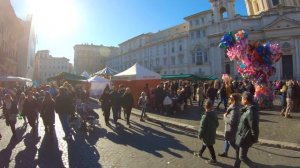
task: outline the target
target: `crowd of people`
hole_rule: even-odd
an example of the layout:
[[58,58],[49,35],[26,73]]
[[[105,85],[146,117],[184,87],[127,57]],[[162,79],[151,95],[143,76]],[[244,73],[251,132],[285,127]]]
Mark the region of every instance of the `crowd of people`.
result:
[[[258,141],[259,129],[259,124],[258,105],[255,101],[255,86],[252,82],[246,81],[235,81],[227,82],[221,81],[199,82],[180,81],[164,81],[155,88],[151,88],[146,84],[137,102],[135,102],[130,88],[122,85],[110,87],[107,85],[99,99],[103,113],[105,124],[109,127],[111,126],[110,119],[111,110],[113,115],[113,123],[115,127],[119,127],[118,119],[121,119],[121,112],[124,111],[124,118],[130,129],[130,119],[132,108],[137,104],[141,109],[140,121],[143,122],[147,116],[145,111],[152,110],[167,115],[183,111],[189,105],[193,106],[193,102],[197,102],[197,104],[205,113],[203,114],[200,122],[199,137],[204,142],[198,154],[201,157],[207,146],[211,155],[211,159],[208,163],[213,164],[217,163],[215,152],[213,146],[215,144],[216,130],[219,124],[216,110],[223,104],[225,113],[224,114],[225,133],[224,136],[224,150],[218,155],[221,157],[227,157],[230,146],[236,150],[236,158],[235,167],[239,167],[241,160],[248,161],[247,153],[249,149],[254,143]],[[61,122],[65,135],[64,139],[69,140],[72,136],[69,121],[75,112],[76,100],[79,99],[84,102],[89,100],[89,92],[81,87],[76,89],[66,81],[62,86],[56,87],[53,85],[45,85],[35,88],[20,87],[11,89],[3,88],[0,89],[0,98],[6,125],[10,127],[14,139],[17,135],[15,126],[18,118],[24,120],[24,124],[29,124],[33,135],[37,134],[37,127],[39,116],[42,118],[46,133],[54,134],[55,112],[57,113]],[[300,82],[291,80],[289,81],[275,81],[270,83],[270,87],[274,89],[274,96],[279,96],[281,101],[282,110],[280,115],[290,119],[292,110],[299,110],[300,100]]]
[[37,132],[37,128],[39,117],[41,117],[45,128],[45,132],[53,135],[54,130],[55,118],[55,112],[57,113],[60,119],[65,135],[64,139],[67,140],[71,138],[71,136],[69,124],[69,120],[72,115],[74,115],[75,110],[75,106],[74,102],[77,97],[86,101],[89,95],[81,90],[77,92],[69,82],[65,82],[62,86],[58,88],[53,85],[47,85],[41,86],[37,88],[29,87],[3,88],[0,89],[1,105],[2,105],[3,113],[7,126],[10,126],[12,132],[13,138],[17,138],[16,130],[15,126],[18,118],[24,120],[24,124],[29,124],[31,128],[31,133],[36,136]]

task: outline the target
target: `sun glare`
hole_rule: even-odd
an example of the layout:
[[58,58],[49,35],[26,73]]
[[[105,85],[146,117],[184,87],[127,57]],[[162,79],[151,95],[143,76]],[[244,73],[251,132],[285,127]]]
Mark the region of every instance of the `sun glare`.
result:
[[79,15],[74,0],[27,0],[29,4],[30,11],[33,15],[33,22],[36,30],[39,36],[45,36],[54,38],[63,37],[73,34],[78,25],[78,19]]

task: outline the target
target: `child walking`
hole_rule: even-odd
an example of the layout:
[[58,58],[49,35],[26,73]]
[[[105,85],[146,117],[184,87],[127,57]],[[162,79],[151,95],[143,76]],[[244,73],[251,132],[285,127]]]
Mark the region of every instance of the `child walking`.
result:
[[144,119],[142,119],[146,117],[147,100],[147,97],[145,92],[141,92],[141,95],[138,101],[138,106],[141,107],[141,113],[142,111],[140,121],[144,122]]
[[216,130],[219,124],[216,112],[213,111],[213,105],[212,101],[208,100],[205,104],[205,113],[202,117],[200,123],[200,125],[198,137],[200,139],[202,139],[203,143],[202,147],[199,152],[199,156],[202,157],[203,152],[205,151],[206,147],[208,148],[211,155],[211,159],[206,162],[209,164],[216,164],[217,162],[214,148],[213,147],[214,143],[215,145],[216,134]]

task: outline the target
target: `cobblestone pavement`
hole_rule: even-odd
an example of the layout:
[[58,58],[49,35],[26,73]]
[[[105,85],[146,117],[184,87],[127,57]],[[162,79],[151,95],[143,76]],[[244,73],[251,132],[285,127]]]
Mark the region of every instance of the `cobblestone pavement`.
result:
[[[0,144],[0,167],[20,167],[24,168],[39,167],[53,168],[66,167],[82,168],[89,167],[119,168],[126,167],[136,168],[147,167],[174,167],[178,168],[195,167],[231,167],[234,162],[233,156],[234,156],[233,150],[230,149],[229,158],[217,158],[220,163],[216,166],[210,166],[206,164],[204,160],[194,156],[193,151],[198,149],[200,145],[200,141],[193,135],[187,132],[164,125],[147,122],[140,122],[137,117],[132,116],[132,127],[130,128],[126,125],[124,120],[120,120],[121,128],[109,127],[105,126],[100,110],[96,110],[100,115],[100,126],[96,128],[93,132],[87,133],[80,129],[73,135],[73,139],[68,142],[62,140],[63,134],[60,122],[56,116],[56,137],[44,136],[43,125],[41,120],[39,124],[39,131],[38,135],[34,136],[30,132],[29,126],[23,125],[23,121],[19,120],[17,126],[18,130],[17,132],[18,136],[16,140],[11,139],[11,133],[9,127],[6,127],[3,119],[0,119],[0,130],[3,137]],[[250,167],[284,167],[291,168],[300,166],[300,153],[295,151],[275,149],[256,145],[249,152],[250,159],[255,163]],[[223,144],[222,140],[217,140],[215,147],[216,153],[221,152]],[[204,157],[208,160],[209,156],[208,151],[205,151]],[[242,167],[248,167],[248,166],[242,163]]]
[[[260,134],[258,138],[278,141],[295,143],[300,144],[300,112],[292,113],[292,119],[287,119],[279,115],[280,108],[278,106],[271,110],[260,110]],[[166,115],[152,112],[149,114],[156,117],[177,122],[194,126],[198,128],[199,127],[199,123],[203,109],[199,108],[197,104],[194,102],[193,106],[188,106],[186,110],[180,113]],[[219,110],[216,111],[218,112],[219,124],[218,131],[224,132],[223,112],[224,113],[223,105],[221,105]],[[140,114],[140,110],[134,109],[135,114]]]

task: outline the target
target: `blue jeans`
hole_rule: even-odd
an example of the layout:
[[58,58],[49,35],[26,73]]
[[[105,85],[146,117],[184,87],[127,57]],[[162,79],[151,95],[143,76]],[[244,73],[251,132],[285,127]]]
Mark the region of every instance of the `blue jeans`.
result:
[[234,140],[232,141],[225,140],[224,143],[224,153],[226,153],[227,154],[230,147],[230,145],[236,150],[237,147]]
[[69,114],[65,113],[61,113],[60,115],[59,113],[59,117],[65,134],[65,136],[68,136],[69,135],[71,131],[70,132],[69,121],[69,116],[70,118]]
[[113,118],[115,124],[116,124],[119,117],[119,114],[121,110],[121,107],[118,107],[112,106]]
[[219,107],[222,102],[224,103],[224,107],[227,108],[227,99],[228,98],[224,97],[220,99],[222,100],[220,101],[217,107]]
[[146,112],[146,108],[142,108],[141,113],[142,111],[141,116],[141,120],[144,116],[145,118]]

